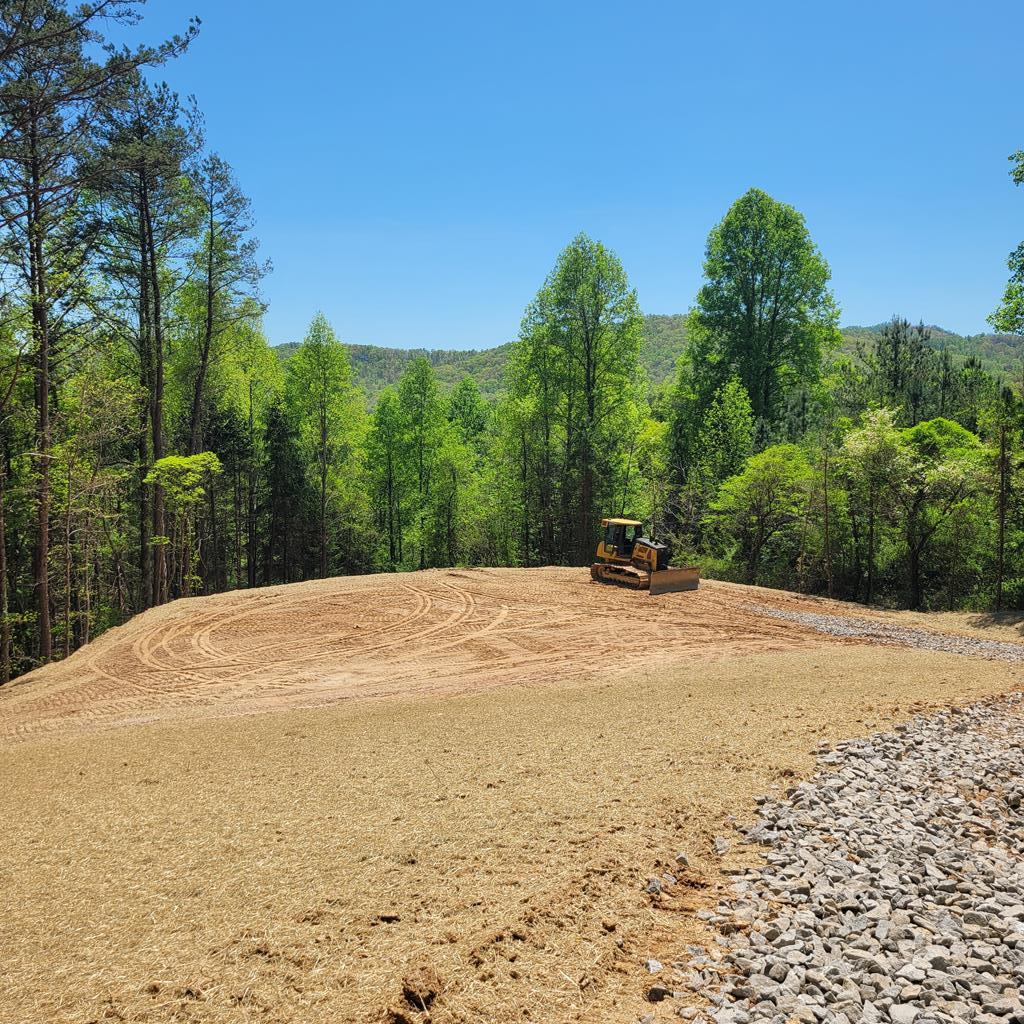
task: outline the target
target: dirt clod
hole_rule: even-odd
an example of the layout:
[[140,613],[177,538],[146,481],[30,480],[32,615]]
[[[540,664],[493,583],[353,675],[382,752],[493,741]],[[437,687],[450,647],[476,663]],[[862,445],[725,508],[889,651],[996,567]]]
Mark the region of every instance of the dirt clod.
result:
[[419,965],[406,974],[402,982],[402,997],[406,1003],[414,1009],[423,1012],[428,1011],[440,993],[442,988],[441,979],[436,970],[430,965]]

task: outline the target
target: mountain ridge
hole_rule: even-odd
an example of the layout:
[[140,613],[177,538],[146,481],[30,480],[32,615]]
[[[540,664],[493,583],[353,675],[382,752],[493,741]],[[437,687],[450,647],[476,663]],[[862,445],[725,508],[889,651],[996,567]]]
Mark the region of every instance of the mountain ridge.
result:
[[[412,348],[408,349],[362,344],[346,343],[356,381],[372,402],[384,387],[395,384],[411,361],[421,355],[431,363],[443,388],[450,388],[466,375],[475,376],[483,396],[494,399],[500,391],[504,369],[514,341],[485,348],[460,350]],[[1024,336],[1000,334],[960,335],[936,325],[925,325],[931,333],[929,345],[936,350],[946,349],[959,358],[977,357],[988,371],[996,375],[1024,376]],[[670,378],[686,343],[686,314],[646,314],[640,358],[653,384],[659,385]],[[843,338],[839,351],[855,355],[859,344],[868,344],[885,326],[885,322],[872,325],[850,325],[840,328]],[[279,358],[286,361],[299,345],[295,341],[273,346]]]

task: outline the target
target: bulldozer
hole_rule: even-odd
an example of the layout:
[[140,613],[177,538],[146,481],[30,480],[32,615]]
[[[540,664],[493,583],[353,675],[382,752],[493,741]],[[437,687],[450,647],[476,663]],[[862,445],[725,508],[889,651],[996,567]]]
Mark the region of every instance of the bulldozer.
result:
[[592,580],[648,591],[652,595],[697,589],[699,585],[699,569],[695,567],[670,567],[671,552],[668,546],[644,536],[644,527],[640,521],[622,518],[602,519],[603,536],[597,547],[596,560],[591,567]]

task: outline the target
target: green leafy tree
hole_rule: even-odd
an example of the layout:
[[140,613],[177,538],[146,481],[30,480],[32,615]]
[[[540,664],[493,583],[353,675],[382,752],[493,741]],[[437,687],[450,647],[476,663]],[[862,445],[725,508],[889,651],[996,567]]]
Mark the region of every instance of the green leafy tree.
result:
[[403,467],[411,482],[411,495],[414,505],[408,524],[412,549],[417,553],[417,564],[420,569],[427,568],[429,548],[429,526],[432,518],[431,506],[435,497],[436,473],[441,444],[445,434],[446,420],[444,406],[433,369],[426,358],[415,358],[398,383],[398,401],[401,419]]
[[283,402],[277,401],[267,411],[263,440],[265,454],[264,511],[266,530],[262,561],[264,580],[269,583],[290,581],[305,577],[304,554],[309,549],[318,550],[319,532],[316,511],[319,501],[310,488],[306,459],[295,418]]
[[892,410],[881,409],[865,412],[861,426],[849,432],[844,439],[839,459],[839,465],[850,495],[855,517],[854,536],[862,535],[866,550],[865,601],[870,604],[875,596],[876,572],[880,530],[891,523],[905,491],[913,464],[911,451],[895,423],[895,415]]
[[257,585],[259,557],[258,550],[259,512],[264,475],[267,466],[266,429],[270,409],[278,402],[283,391],[284,377],[280,363],[270,348],[258,323],[251,320],[242,320],[234,327],[230,366],[232,379],[230,391],[243,432],[244,445],[237,468],[244,477],[244,520],[246,563],[245,579],[249,588]]
[[[1024,242],[1007,258],[1010,275],[1001,303],[995,312],[988,318],[995,330],[1012,334],[1024,334]],[[1016,185],[1024,185],[1024,150],[1020,150],[1010,156],[1013,165],[1011,176]]]
[[687,543],[699,544],[703,521],[711,501],[723,481],[741,471],[747,458],[752,454],[755,428],[749,397],[745,388],[737,377],[731,377],[715,394],[705,411],[694,440],[688,451],[688,463],[683,484],[679,491],[674,517],[679,539]]
[[895,488],[903,508],[904,537],[907,553],[908,606],[915,609],[922,607],[924,600],[923,568],[936,533],[960,513],[965,511],[982,486],[982,446],[976,437],[959,424],[941,418],[919,423],[903,434],[912,458],[902,487]]
[[554,269],[525,314],[507,382],[514,397],[529,400],[536,412],[532,431],[541,463],[535,474],[540,483],[537,510],[542,521],[541,556],[549,561],[564,557],[580,565],[591,560],[600,515],[615,503],[629,459],[632,427],[638,422],[636,407],[643,401],[643,380],[638,363],[644,325],[635,294],[618,258],[604,246],[581,233],[560,255]]
[[737,378],[733,377],[718,390],[705,414],[698,438],[696,455],[692,471],[692,475],[698,486],[708,490],[714,489],[723,481],[741,471],[745,461],[753,452],[754,432],[755,426],[752,408],[747,391]]
[[736,373],[748,391],[755,418],[769,426],[780,419],[790,390],[812,384],[819,376],[823,353],[838,342],[838,311],[828,286],[831,270],[812,241],[801,214],[758,189],[751,189],[737,200],[708,237],[704,263],[705,285],[701,288],[688,323],[698,393],[705,403],[732,374]]
[[472,376],[464,376],[453,388],[448,400],[448,418],[458,429],[461,437],[468,442],[475,442],[482,436],[488,425],[489,415],[488,405],[482,397],[477,381]]
[[880,333],[873,335],[870,350],[861,344],[859,352],[868,372],[868,386],[873,400],[882,406],[896,410],[899,419],[906,425],[913,425],[920,421],[925,411],[925,403],[932,393],[929,384],[934,378],[936,357],[929,345],[931,333],[922,323],[913,328],[904,317],[893,316]]
[[454,565],[466,560],[473,541],[477,495],[473,492],[476,479],[473,451],[454,426],[450,426],[442,431],[440,444],[434,458],[433,476],[434,484],[431,498],[433,533],[432,549],[436,563]]
[[405,520],[408,480],[404,452],[403,421],[399,397],[393,388],[386,388],[379,395],[367,441],[367,461],[373,483],[378,522],[387,540],[387,565],[393,568],[401,563],[404,556],[403,536]]
[[328,506],[333,495],[337,511],[343,520],[352,514],[353,481],[360,480],[358,443],[361,427],[360,397],[353,384],[347,353],[322,313],[318,313],[312,322],[306,337],[288,366],[287,386],[290,406],[299,425],[300,434],[309,454],[318,494],[319,553],[318,570],[320,577],[326,577],[328,570]]
[[161,485],[167,497],[168,507],[174,519],[174,533],[167,538],[154,537],[154,543],[168,543],[173,550],[172,568],[178,592],[181,596],[190,596],[199,578],[196,572],[198,553],[195,549],[194,540],[197,517],[210,482],[223,470],[220,461],[213,452],[202,452],[188,456],[170,455],[156,462],[147,477],[147,483]]
[[802,450],[795,445],[785,444],[770,447],[748,459],[742,471],[725,481],[711,504],[708,517],[710,526],[727,540],[737,545],[744,568],[744,580],[750,584],[757,583],[765,552],[770,544],[801,521],[805,513],[812,477],[812,470]]

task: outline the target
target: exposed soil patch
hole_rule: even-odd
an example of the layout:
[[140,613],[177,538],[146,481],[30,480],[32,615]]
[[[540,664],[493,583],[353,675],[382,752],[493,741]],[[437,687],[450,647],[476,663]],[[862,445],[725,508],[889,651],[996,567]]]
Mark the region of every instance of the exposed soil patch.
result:
[[632,1021],[649,1012],[671,1020],[671,999],[651,1004],[645,956],[671,964],[708,935],[698,915],[727,894],[725,869],[753,863],[754,852],[735,843],[722,857],[714,842],[752,812],[756,794],[781,790],[812,770],[816,744],[864,734],[928,708],[1022,688],[1022,666],[833,638],[812,628],[742,609],[767,593],[721,584],[659,599],[589,583],[569,570],[507,571],[333,581],[177,604],[142,617],[70,659],[0,691],[0,824],[0,962],[5,964],[0,1019],[17,1024],[83,1024],[94,1021],[309,1024]]
[[759,652],[817,649],[830,643],[813,628],[775,620],[744,606],[743,589],[708,581],[699,591],[658,596],[593,583],[585,570],[550,568],[529,570],[461,570],[348,577],[185,600],[149,612],[108,633],[67,660],[28,675],[0,693],[0,738],[83,730],[187,716],[190,720],[327,704],[354,699],[447,695],[521,683],[571,680]]

